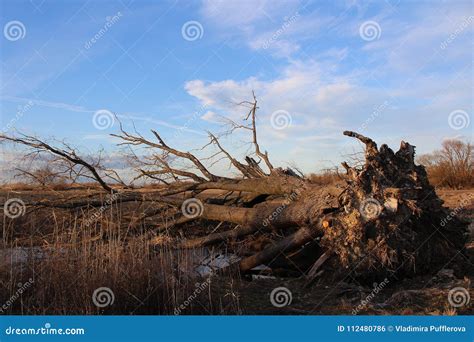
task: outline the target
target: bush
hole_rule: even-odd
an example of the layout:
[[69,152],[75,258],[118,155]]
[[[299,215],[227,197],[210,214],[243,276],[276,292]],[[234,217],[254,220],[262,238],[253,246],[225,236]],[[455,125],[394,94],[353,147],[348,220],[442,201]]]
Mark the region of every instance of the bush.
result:
[[307,177],[310,181],[312,183],[320,185],[327,185],[335,183],[341,180],[341,176],[337,173],[337,170],[325,170],[320,173],[312,173],[307,176]]
[[445,140],[442,145],[442,149],[430,154],[423,155],[418,158],[418,162],[426,167],[431,184],[437,187],[446,187],[456,189],[474,187],[473,145],[456,139],[450,140]]

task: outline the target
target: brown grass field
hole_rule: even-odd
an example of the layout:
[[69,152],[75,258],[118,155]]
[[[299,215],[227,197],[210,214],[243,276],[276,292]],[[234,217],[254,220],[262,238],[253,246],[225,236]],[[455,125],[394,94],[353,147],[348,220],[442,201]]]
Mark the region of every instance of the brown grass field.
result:
[[[448,304],[448,290],[457,286],[468,288],[472,299],[474,295],[472,288],[474,253],[474,190],[437,190],[438,194],[457,215],[471,222],[468,250],[470,274],[462,279],[456,278],[450,269],[433,270],[432,274],[399,280],[392,280],[372,297],[374,287],[360,284],[348,273],[341,282],[329,283],[322,278],[308,287],[304,276],[241,276],[236,272],[216,273],[211,277],[198,277],[196,269],[207,255],[227,252],[218,248],[175,251],[167,248],[155,249],[150,244],[150,235],[165,240],[170,232],[153,230],[161,221],[156,216],[151,220],[139,220],[139,214],[144,208],[138,203],[113,204],[94,221],[84,220],[94,213],[80,210],[74,212],[57,209],[34,210],[14,219],[0,216],[2,237],[0,253],[0,303],[8,303],[1,308],[2,314],[60,314],[84,314],[88,315],[107,314],[208,314],[225,315],[248,314],[313,314],[440,315],[473,314],[472,303],[456,309]],[[37,188],[5,187],[0,192],[2,203],[11,198],[19,198],[27,202],[53,198],[98,197],[98,188],[58,188],[54,190],[42,190]],[[180,227],[174,235],[197,236],[224,228],[210,221],[201,221]],[[291,290],[292,299],[290,304],[280,308],[272,305],[269,298],[272,290],[282,286]],[[113,293],[113,303],[105,307],[98,307],[92,300],[94,290],[107,286]]]

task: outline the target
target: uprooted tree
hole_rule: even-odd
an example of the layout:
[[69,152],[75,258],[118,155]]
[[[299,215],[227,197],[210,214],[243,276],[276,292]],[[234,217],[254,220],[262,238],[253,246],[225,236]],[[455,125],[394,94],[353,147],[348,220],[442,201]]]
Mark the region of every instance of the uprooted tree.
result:
[[[64,173],[94,179],[108,193],[115,194],[114,200],[121,203],[129,201],[157,202],[178,208],[171,219],[166,221],[167,231],[172,231],[172,227],[198,220],[206,220],[236,224],[234,228],[188,239],[150,237],[157,247],[165,243],[174,248],[194,248],[248,239],[257,240],[260,236],[271,233],[279,237],[263,244],[251,253],[247,249],[240,250],[241,258],[238,265],[241,272],[247,272],[262,264],[271,266],[273,261],[282,255],[289,259],[303,254],[302,269],[312,275],[324,268],[331,269],[334,276],[343,275],[349,267],[354,278],[370,280],[392,275],[407,276],[435,271],[451,262],[453,268],[462,269],[468,225],[449,213],[429,183],[424,167],[414,163],[415,147],[402,141],[398,151],[394,152],[386,145],[378,146],[373,140],[355,132],[345,131],[344,135],[357,139],[365,145],[365,164],[361,167],[352,167],[342,162],[345,171],[343,186],[323,186],[314,184],[293,170],[274,167],[267,152],[261,150],[258,140],[256,121],[257,101],[241,102],[250,109],[242,125],[229,120],[233,130],[246,128],[251,134],[254,151],[242,162],[233,157],[223,146],[218,136],[209,133],[210,141],[242,176],[234,178],[220,176],[211,172],[204,162],[191,153],[178,150],[168,145],[157,132],[152,130],[155,139],[150,140],[137,133],[126,132],[120,123],[120,132],[112,135],[121,140],[120,145],[128,146],[138,174],[137,178],[148,178],[164,183],[163,188],[142,193],[126,185],[115,171],[106,169],[97,161],[87,161],[73,148],[63,143],[59,147],[31,136],[0,136],[0,141],[18,143],[31,149],[36,153],[50,153],[64,164]],[[67,208],[98,207],[103,202],[89,198],[77,198],[66,202],[45,200],[27,205]],[[147,147],[151,152],[145,160],[133,152],[133,146]],[[190,162],[194,168],[179,168],[169,161],[174,158]],[[143,215],[148,218],[154,215],[162,215],[164,211],[156,210]],[[225,197],[213,198],[215,193],[227,193]],[[215,190],[206,196],[201,196],[206,190]]]

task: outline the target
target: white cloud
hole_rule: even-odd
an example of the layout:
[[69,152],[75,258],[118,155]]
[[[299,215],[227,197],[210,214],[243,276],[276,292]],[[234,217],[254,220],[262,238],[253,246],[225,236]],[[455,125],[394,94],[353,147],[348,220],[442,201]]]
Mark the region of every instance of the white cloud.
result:
[[[288,58],[300,50],[301,43],[315,37],[333,18],[328,15],[324,15],[314,12],[308,14],[305,8],[307,1],[281,1],[259,0],[224,1],[206,0],[202,2],[201,13],[208,23],[218,28],[220,35],[226,38],[237,38],[253,50],[267,51],[275,56]],[[301,9],[305,14],[299,12]]]
[[[268,149],[276,165],[285,165],[291,156],[296,157],[303,170],[315,170],[317,160],[327,166],[336,164],[340,156],[333,153],[335,146],[348,143],[348,139],[342,136],[342,130],[358,128],[377,104],[382,102],[384,94],[373,89],[351,82],[351,76],[332,74],[335,66],[310,61],[306,62],[295,62],[282,70],[277,78],[266,80],[253,77],[242,80],[226,80],[214,82],[205,82],[201,80],[194,80],[186,83],[185,87],[188,93],[209,106],[211,114],[206,115],[205,119],[213,118],[217,115],[227,116],[236,122],[245,123],[241,120],[248,113],[248,109],[234,104],[246,100],[251,100],[252,90],[255,90],[259,108],[257,116],[258,133],[262,148]],[[281,110],[288,112],[291,117],[291,125],[281,130],[275,129],[271,122],[272,113]],[[242,141],[248,141],[249,137],[244,136],[242,131],[238,137]],[[295,146],[301,146],[297,155],[293,154]],[[232,143],[222,142],[227,146],[234,147]],[[318,146],[314,151],[314,144]]]
[[208,111],[200,117],[202,120],[214,123],[219,122],[218,117],[215,112],[211,111]]

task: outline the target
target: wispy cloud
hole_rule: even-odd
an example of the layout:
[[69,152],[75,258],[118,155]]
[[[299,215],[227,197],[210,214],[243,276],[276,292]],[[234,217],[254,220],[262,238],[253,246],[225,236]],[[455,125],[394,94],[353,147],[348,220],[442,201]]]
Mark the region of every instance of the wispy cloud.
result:
[[244,44],[254,50],[259,51],[263,50],[271,53],[278,57],[289,57],[300,49],[300,44],[315,36],[332,18],[331,16],[322,16],[315,13],[306,13],[303,1],[251,1],[247,0],[241,1],[214,1],[210,0],[202,2],[201,12],[204,18],[212,25],[218,27],[222,36],[238,38]]
[[69,111],[83,113],[94,113],[94,110],[89,110],[81,106],[74,105],[60,102],[56,102],[48,101],[43,100],[34,98],[29,98],[13,96],[4,95],[0,96],[0,100],[5,101],[21,103],[25,104],[28,103],[32,103],[37,106],[53,108],[62,109]]

